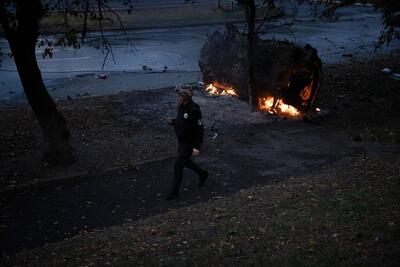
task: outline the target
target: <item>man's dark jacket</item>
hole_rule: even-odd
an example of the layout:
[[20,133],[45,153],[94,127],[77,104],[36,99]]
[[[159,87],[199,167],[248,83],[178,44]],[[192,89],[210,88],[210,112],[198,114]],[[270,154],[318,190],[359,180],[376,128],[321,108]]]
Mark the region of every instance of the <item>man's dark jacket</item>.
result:
[[179,105],[176,119],[174,125],[176,135],[179,143],[184,144],[189,144],[193,145],[193,148],[200,150],[203,140],[203,131],[202,116],[199,105],[198,105],[191,100],[185,105]]

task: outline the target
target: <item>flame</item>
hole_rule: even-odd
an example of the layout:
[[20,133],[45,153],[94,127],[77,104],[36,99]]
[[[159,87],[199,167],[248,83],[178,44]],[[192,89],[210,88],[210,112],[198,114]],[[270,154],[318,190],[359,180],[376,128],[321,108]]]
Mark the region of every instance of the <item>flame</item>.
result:
[[301,91],[299,95],[300,97],[303,101],[307,101],[310,98],[312,90],[313,84],[313,80],[311,80],[311,83],[307,86],[304,87],[302,91]]
[[206,89],[210,95],[214,95],[223,96],[228,95],[237,96],[237,94],[233,88],[232,86],[228,86],[217,82],[214,82],[214,83],[207,85]]
[[[301,114],[296,108],[290,105],[284,103],[282,99],[278,99],[274,104],[274,97],[270,97],[266,98],[259,98],[259,109],[266,111],[272,114],[276,114],[294,117],[300,116]],[[225,96],[238,96],[233,87],[228,85],[217,82],[212,83],[207,85],[205,89],[210,95]]]
[[259,101],[259,106],[260,110],[265,110],[270,113],[273,114],[278,114],[276,113],[283,115],[296,117],[301,115],[301,113],[294,107],[290,105],[284,103],[282,99],[277,99],[279,100],[275,101],[274,97],[270,96],[271,97],[264,98],[260,98]]

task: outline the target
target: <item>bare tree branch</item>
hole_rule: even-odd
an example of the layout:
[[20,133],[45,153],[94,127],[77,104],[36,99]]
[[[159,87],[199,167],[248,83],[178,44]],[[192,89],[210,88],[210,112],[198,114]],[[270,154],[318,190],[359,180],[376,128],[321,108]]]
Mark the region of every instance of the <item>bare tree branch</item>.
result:
[[258,33],[266,21],[269,16],[271,8],[269,7],[271,6],[268,6],[262,20],[259,24],[256,30],[257,34]]
[[6,35],[7,39],[11,38],[12,40],[13,36],[13,31],[10,26],[9,24],[5,3],[4,1],[0,1],[0,22]]
[[[116,17],[119,23],[120,27],[122,31],[126,37],[128,44],[132,47],[134,47],[131,41],[129,40],[127,32],[125,27],[121,19],[119,14],[115,12],[112,8],[107,5],[103,3],[103,6]],[[134,49],[137,51],[139,51],[136,48]]]
[[90,0],[86,0],[85,3],[84,19],[82,27],[81,41],[83,45],[84,41],[84,40],[86,36],[87,28],[87,23],[89,8]]
[[107,50],[107,52],[105,58],[103,62],[102,69],[103,69],[107,58],[109,53],[110,53],[113,59],[114,63],[116,63],[112,48],[111,44],[108,41],[104,34],[103,25],[103,20],[104,20],[102,8],[104,3],[103,2],[102,0],[97,0],[98,7],[99,13],[99,24],[101,36],[102,40],[103,48]]

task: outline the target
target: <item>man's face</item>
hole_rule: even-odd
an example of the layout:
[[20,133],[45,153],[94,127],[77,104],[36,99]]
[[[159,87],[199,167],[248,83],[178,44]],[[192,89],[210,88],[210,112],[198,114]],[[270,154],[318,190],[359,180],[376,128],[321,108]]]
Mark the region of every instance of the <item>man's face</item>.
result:
[[178,105],[182,105],[185,101],[185,99],[182,95],[178,94],[176,94],[176,100]]

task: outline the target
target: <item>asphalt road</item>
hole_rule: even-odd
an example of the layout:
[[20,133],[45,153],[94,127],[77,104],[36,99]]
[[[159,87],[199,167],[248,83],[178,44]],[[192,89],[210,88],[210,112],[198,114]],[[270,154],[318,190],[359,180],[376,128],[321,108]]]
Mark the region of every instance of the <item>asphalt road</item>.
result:
[[[72,97],[85,94],[85,89],[74,93],[58,89],[74,81],[78,83],[82,82],[82,76],[86,77],[85,83],[90,84],[91,80],[95,80],[98,73],[132,73],[118,76],[123,80],[135,76],[135,85],[127,88],[122,88],[118,82],[105,81],[106,86],[101,86],[93,95],[99,95],[128,90],[141,90],[148,89],[147,80],[141,78],[143,73],[156,72],[161,72],[166,68],[167,72],[180,73],[184,76],[186,72],[192,73],[198,71],[198,59],[201,48],[208,34],[221,26],[204,26],[139,30],[127,32],[127,36],[113,32],[107,33],[106,37],[112,44],[114,57],[109,56],[105,62],[104,69],[102,69],[105,52],[101,48],[100,37],[99,33],[91,33],[88,37],[88,42],[80,49],[59,47],[54,50],[54,57],[42,59],[42,48],[37,48],[36,52],[45,83],[55,98],[64,100],[68,95]],[[286,20],[281,20],[265,25],[263,38],[287,39],[303,45],[309,43],[317,49],[324,64],[340,63],[350,59],[360,59],[373,56],[374,52],[373,42],[377,40],[382,27],[379,14],[370,7],[355,7],[343,9],[339,12],[339,20],[334,22],[324,22],[313,18],[309,6],[303,5],[299,7],[296,19],[291,27],[285,25]],[[13,59],[5,56],[0,67],[0,104],[11,104],[25,99]],[[182,82],[198,82],[198,74],[195,79],[171,80],[167,86],[172,86]],[[399,46],[399,42],[393,42],[390,47],[383,47],[377,54],[388,53],[393,49]],[[0,42],[1,49],[5,55],[9,50],[7,41],[3,38]],[[156,74],[153,79],[164,80],[164,74]],[[128,39],[132,45],[128,45]],[[108,90],[100,90],[106,87]]]

